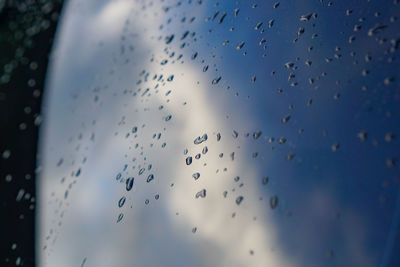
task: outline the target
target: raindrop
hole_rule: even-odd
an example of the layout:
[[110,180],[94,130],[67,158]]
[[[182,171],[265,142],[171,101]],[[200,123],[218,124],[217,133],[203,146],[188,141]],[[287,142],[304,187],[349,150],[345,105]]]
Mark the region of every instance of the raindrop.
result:
[[242,49],[245,44],[244,40],[243,42],[242,40],[236,47],[237,51],[238,50]]
[[239,205],[240,205],[244,198],[243,196],[238,196],[236,199],[236,204]]
[[120,208],[123,207],[124,203],[125,205],[126,197],[124,196],[119,200],[118,205]]
[[208,152],[208,148],[206,145],[202,150],[202,154],[206,154]]
[[287,69],[291,69],[294,65],[294,63],[292,62],[287,62],[286,64],[285,62],[285,66]]
[[125,214],[121,213],[118,215],[117,223],[118,223],[123,219],[124,215]]
[[275,209],[278,205],[279,199],[278,201],[278,196],[275,195],[271,197],[269,203],[270,203],[270,207],[273,209]]
[[221,16],[218,22],[218,24],[221,24],[225,18],[227,14],[224,12]]
[[396,164],[396,159],[394,158],[390,158],[386,159],[386,164],[388,168],[393,168]]
[[260,131],[256,131],[258,132],[254,132],[253,135],[253,139],[256,140],[262,135],[262,132]]
[[174,34],[171,35],[166,37],[165,40],[166,44],[170,44],[174,38]]
[[190,165],[192,162],[192,157],[190,156],[186,158],[186,165]]
[[168,115],[165,119],[165,121],[170,121],[172,117],[172,115]]
[[194,144],[198,145],[199,144],[200,144],[208,139],[208,137],[206,133],[204,134],[202,135],[204,136],[199,137],[201,136],[197,137],[194,141]]
[[269,177],[267,176],[262,179],[262,184],[264,185],[268,184],[269,180]]
[[287,161],[291,161],[295,156],[295,153],[291,152],[288,154],[287,153],[286,159]]
[[155,175],[152,174],[148,175],[146,182],[147,180],[147,183],[151,182],[154,178],[154,176]]
[[359,132],[357,135],[357,136],[361,141],[365,141],[366,140],[368,136],[368,132],[364,130],[364,131]]
[[134,177],[131,177],[127,179],[126,182],[126,190],[129,191],[132,189],[134,181]]
[[291,116],[292,115],[287,114],[289,115],[287,115],[281,119],[281,122],[284,124],[288,122],[290,120]]
[[193,174],[192,177],[196,180],[200,177],[200,173],[197,172]]
[[255,30],[259,30],[263,23],[264,22],[258,22],[254,28]]
[[222,77],[220,76],[212,80],[212,84],[218,84]]
[[200,190],[200,191],[196,193],[195,197],[196,199],[200,197],[201,198],[205,198],[206,196],[206,189],[204,189]]
[[236,139],[238,136],[238,131],[237,133],[234,129],[233,132],[233,137]]
[[389,133],[386,133],[385,137],[385,141],[388,142],[390,142],[394,140],[395,138],[395,134],[391,132],[387,132]]
[[336,143],[332,145],[331,148],[333,152],[337,151],[339,149],[340,145],[339,143]]
[[368,36],[373,36],[378,33],[383,31],[384,29],[388,27],[388,25],[383,24],[379,24],[379,23],[377,24],[373,27],[368,30]]
[[278,143],[279,144],[284,144],[286,142],[286,138],[284,137],[280,137],[280,139],[279,137],[277,141]]
[[298,30],[297,35],[300,36],[305,32],[305,29],[302,27],[301,26]]

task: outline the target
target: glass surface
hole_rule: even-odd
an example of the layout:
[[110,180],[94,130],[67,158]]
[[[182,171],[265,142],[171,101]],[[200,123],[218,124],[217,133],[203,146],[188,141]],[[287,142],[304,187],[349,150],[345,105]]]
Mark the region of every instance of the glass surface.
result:
[[378,266],[398,266],[400,248],[399,139],[399,22],[400,4],[396,1],[194,1],[114,1],[70,0],[64,8],[48,75],[41,136],[37,254],[39,266]]

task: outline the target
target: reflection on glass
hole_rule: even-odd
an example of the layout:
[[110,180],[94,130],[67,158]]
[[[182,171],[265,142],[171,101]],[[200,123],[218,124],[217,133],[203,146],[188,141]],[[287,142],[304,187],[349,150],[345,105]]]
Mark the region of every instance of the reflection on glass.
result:
[[38,263],[42,266],[385,266],[399,263],[399,212],[400,207],[398,166],[399,144],[396,135],[399,129],[398,48],[399,8],[398,2],[320,1],[220,1],[94,1],[71,0],[65,7],[51,61],[41,135],[40,213],[38,228]]

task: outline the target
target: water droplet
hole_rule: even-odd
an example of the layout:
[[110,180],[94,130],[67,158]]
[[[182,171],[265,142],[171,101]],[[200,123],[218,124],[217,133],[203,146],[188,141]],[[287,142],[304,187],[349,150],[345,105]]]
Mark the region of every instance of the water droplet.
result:
[[295,156],[295,153],[291,152],[288,154],[287,153],[286,159],[287,161],[291,161]]
[[236,199],[236,204],[239,205],[240,205],[244,198],[243,196],[238,196]]
[[132,128],[132,133],[136,133],[138,129],[136,126]]
[[395,134],[393,132],[390,132],[386,133],[385,137],[385,141],[388,142],[390,142],[394,140],[395,138]]
[[117,219],[117,223],[118,223],[123,219],[124,215],[123,213],[120,213]]
[[125,205],[126,197],[124,196],[119,200],[118,205],[120,208],[123,207],[124,203]]
[[226,16],[227,14],[224,12],[221,16],[218,22],[218,24],[221,24]]
[[240,179],[239,175],[238,177],[237,175],[234,179],[235,182],[238,182]]
[[396,165],[396,161],[398,161],[394,158],[389,158],[387,159],[386,160],[386,164],[388,168],[392,168]]
[[267,176],[262,179],[262,184],[264,185],[268,184],[269,180],[269,177]]
[[206,154],[208,152],[208,148],[209,147],[205,146],[202,151],[202,154]]
[[217,133],[217,141],[220,141],[221,137],[221,134],[219,133]]
[[148,175],[146,182],[147,180],[147,183],[151,182],[154,178],[154,176],[155,175],[152,174]]
[[200,177],[200,173],[197,172],[193,174],[192,177],[196,180]]
[[262,135],[262,132],[260,131],[256,131],[258,132],[254,132],[253,135],[253,139],[256,140]]
[[206,133],[204,134],[202,135],[204,136],[199,137],[201,136],[197,137],[194,141],[194,144],[198,145],[199,144],[200,144],[208,139],[208,137]]
[[373,36],[378,33],[382,32],[384,29],[388,27],[388,25],[377,23],[379,24],[377,24],[373,27],[368,30],[368,36]]
[[241,50],[245,44],[244,40],[243,42],[242,40],[236,47],[237,50]]
[[129,191],[132,189],[134,181],[134,177],[131,177],[127,179],[126,182],[126,190]]
[[368,132],[366,131],[362,131],[358,133],[357,136],[361,141],[365,141],[366,140],[368,136]]
[[333,152],[337,151],[339,149],[340,145],[339,143],[336,143],[332,145],[331,148]]
[[254,28],[255,30],[259,30],[260,28],[263,24],[263,22],[258,22]]
[[274,24],[274,19],[270,19],[272,20],[269,20],[268,25],[269,28],[272,28]]
[[195,159],[200,159],[201,155],[199,152],[197,155],[196,153]]
[[193,227],[195,228],[192,228],[192,232],[193,234],[197,232],[197,227]]
[[168,115],[165,119],[165,121],[170,121],[172,117],[172,115]]
[[288,122],[290,120],[291,116],[292,115],[287,114],[289,115],[287,115],[281,119],[281,122],[284,124]]
[[220,76],[212,80],[212,83],[213,85],[218,84],[222,77]]
[[165,40],[166,44],[170,44],[174,38],[174,34],[171,35],[166,37]]
[[279,202],[278,196],[275,195],[271,197],[270,200],[270,206],[273,210],[274,209],[278,206],[278,202]]
[[190,156],[186,158],[186,165],[190,165],[192,162],[192,157]]
[[279,137],[277,141],[278,143],[279,144],[284,144],[286,142],[286,138],[284,137],[280,137],[280,139]]
[[202,198],[205,198],[206,196],[206,189],[204,189],[200,190],[200,191],[196,193],[195,198],[200,198],[198,197]]
[[233,132],[233,137],[236,139],[238,136],[238,131],[237,133],[234,129]]

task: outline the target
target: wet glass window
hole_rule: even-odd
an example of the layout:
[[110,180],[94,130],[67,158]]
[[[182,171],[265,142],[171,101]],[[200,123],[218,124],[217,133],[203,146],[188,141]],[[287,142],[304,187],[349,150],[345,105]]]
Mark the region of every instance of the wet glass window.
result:
[[[283,1],[256,0],[246,1],[166,0],[71,0],[64,4],[49,62],[41,113],[37,175],[37,211],[36,266],[398,266],[400,262],[400,181],[399,168],[400,92],[399,88],[400,4],[398,0],[378,1],[335,0]],[[2,158],[7,157],[8,151],[2,151]]]

